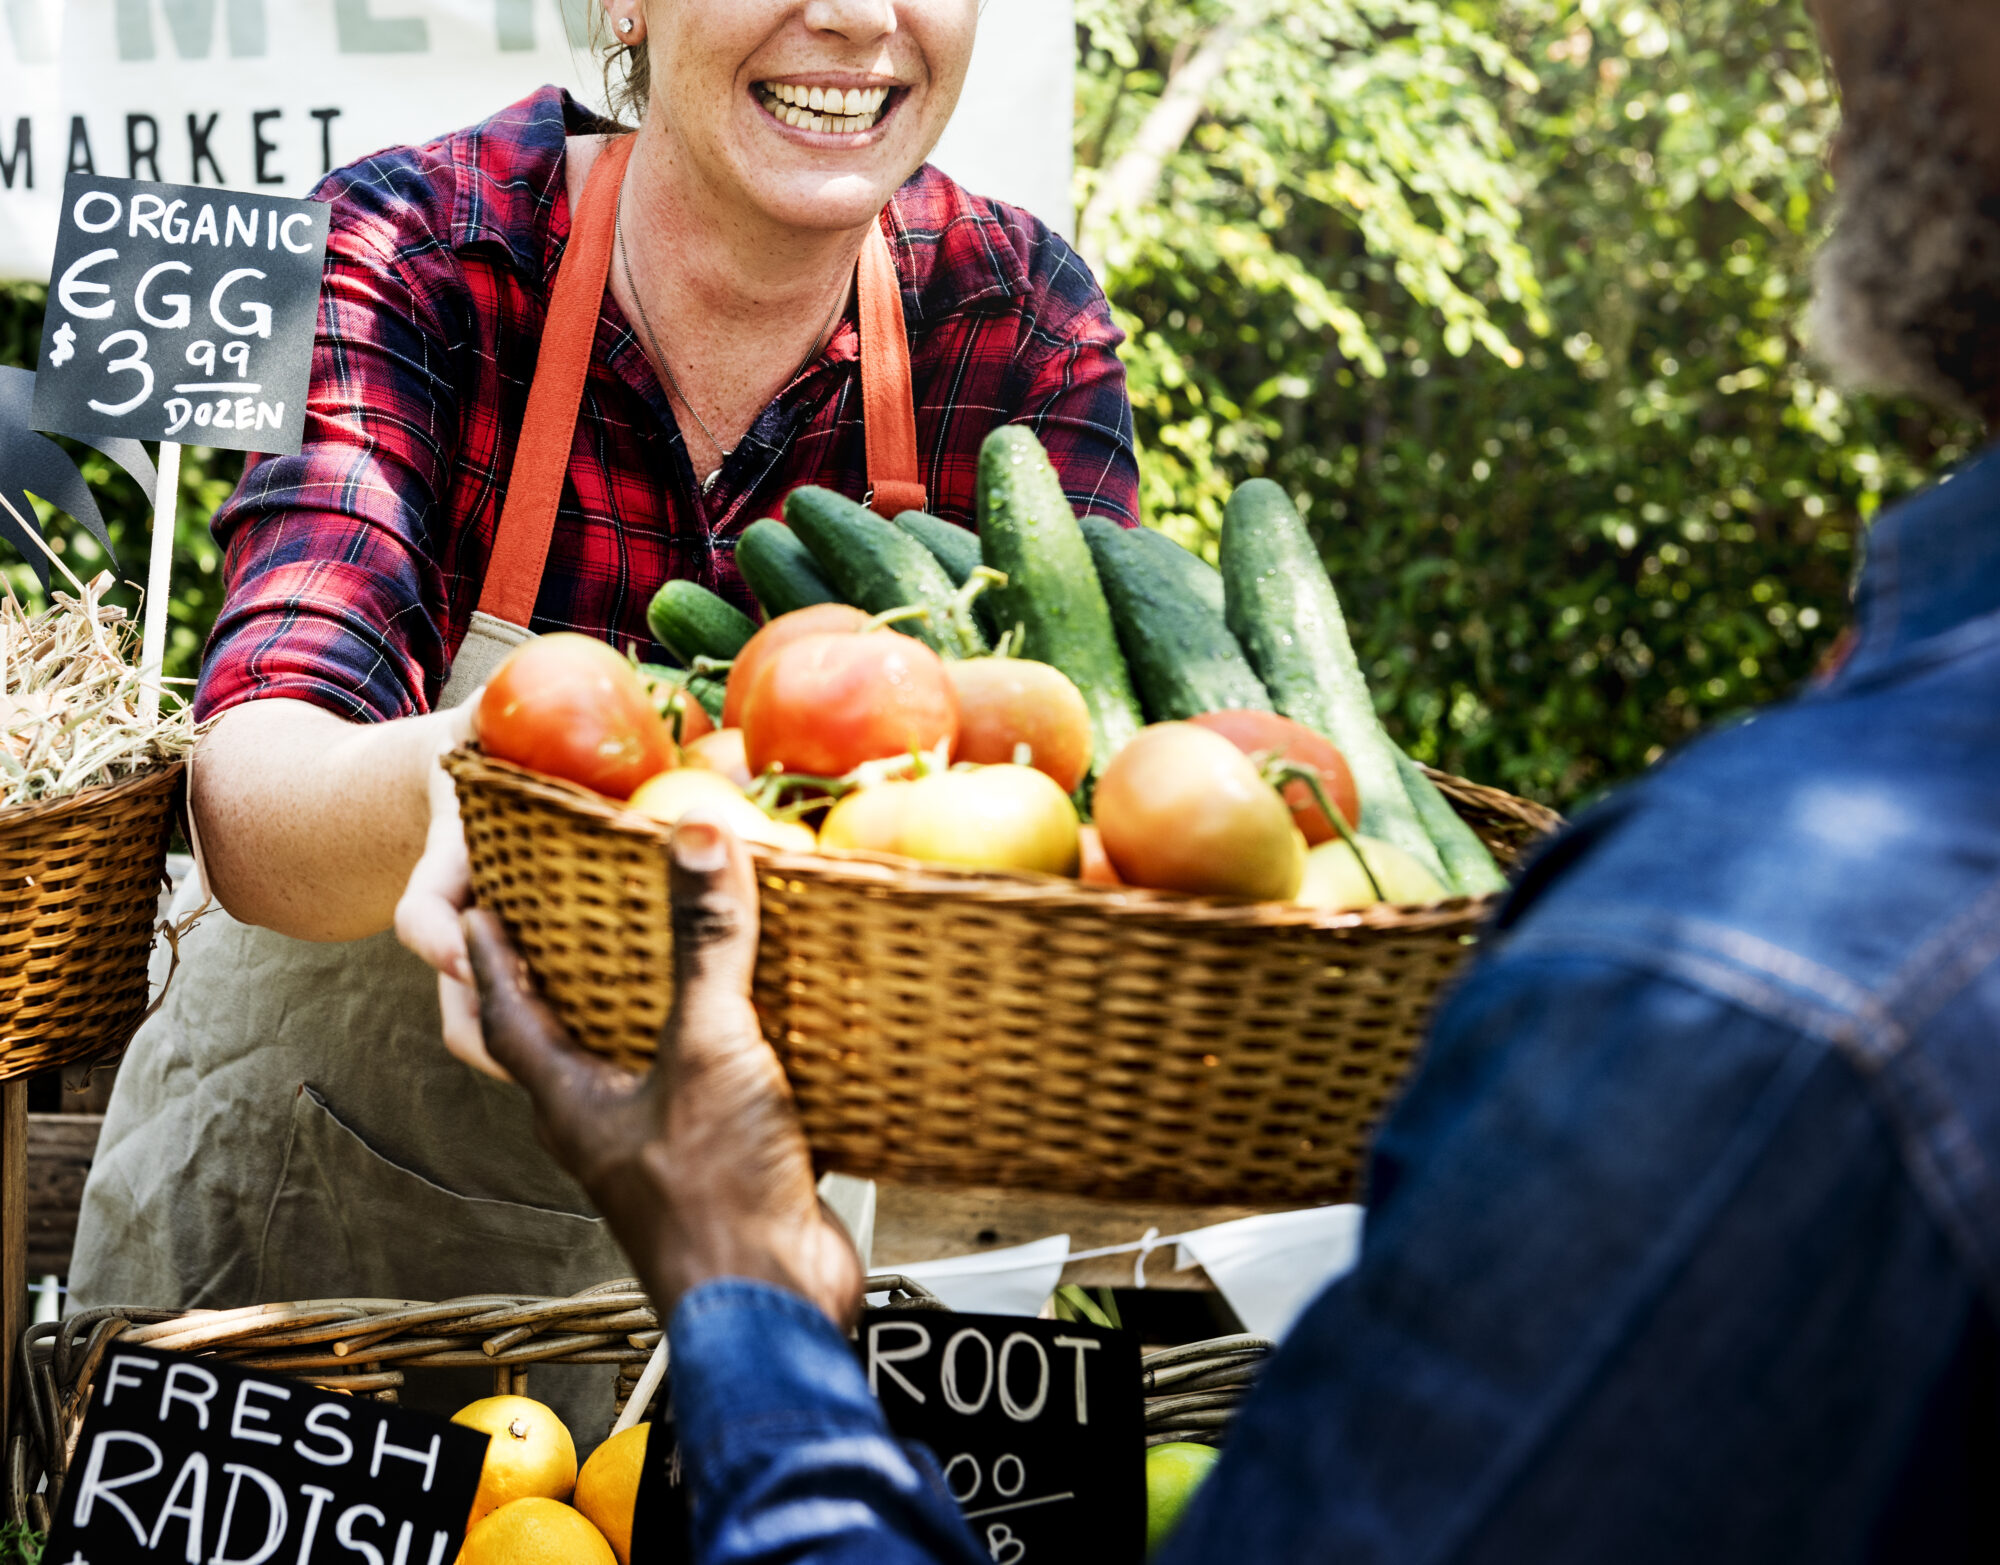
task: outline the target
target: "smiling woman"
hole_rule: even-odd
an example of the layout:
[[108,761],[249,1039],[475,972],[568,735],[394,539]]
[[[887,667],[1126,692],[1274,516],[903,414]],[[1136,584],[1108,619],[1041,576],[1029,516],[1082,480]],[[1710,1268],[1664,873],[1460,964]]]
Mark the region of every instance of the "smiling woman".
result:
[[[209,721],[191,795],[208,884],[222,905],[181,941],[181,975],[123,1067],[85,1203],[72,1286],[78,1302],[225,1307],[280,1297],[567,1293],[623,1270],[581,1194],[535,1144],[523,1100],[462,1062],[483,1063],[458,916],[467,874],[454,802],[436,757],[470,732],[466,704],[504,653],[532,632],[564,630],[647,649],[646,603],[665,580],[694,579],[749,606],[732,560],[734,538],[801,483],[972,524],[977,448],[994,426],[1019,421],[1038,432],[1078,509],[1129,524],[1136,504],[1130,411],[1105,298],[1073,251],[1030,214],[967,193],[925,161],[953,114],[979,27],[977,0],[605,0],[618,102],[638,128],[605,121],[552,87],[429,146],[391,149],[331,175],[318,193],[334,207],[302,453],[253,463],[214,527],[227,552],[225,600],[206,657],[196,706]],[[572,1399],[576,1428],[603,1425]]]

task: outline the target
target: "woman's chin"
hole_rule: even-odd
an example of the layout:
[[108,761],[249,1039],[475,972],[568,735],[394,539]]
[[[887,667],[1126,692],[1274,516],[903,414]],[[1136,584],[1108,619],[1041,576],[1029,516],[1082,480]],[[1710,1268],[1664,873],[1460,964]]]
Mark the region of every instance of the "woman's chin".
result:
[[841,167],[837,157],[824,160],[786,160],[781,164],[765,164],[747,171],[746,194],[753,205],[776,225],[805,232],[852,231],[874,221],[895,191],[915,169],[893,165],[883,168],[876,159],[869,159],[867,168]]

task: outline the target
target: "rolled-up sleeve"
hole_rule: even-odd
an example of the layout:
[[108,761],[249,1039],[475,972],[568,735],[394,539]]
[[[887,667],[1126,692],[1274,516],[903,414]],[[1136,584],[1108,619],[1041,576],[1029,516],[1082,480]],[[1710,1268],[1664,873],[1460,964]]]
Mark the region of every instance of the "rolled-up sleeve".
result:
[[325,269],[303,447],[298,455],[256,460],[212,524],[225,559],[225,601],[209,644],[196,704],[203,719],[255,698],[304,700],[350,720],[381,720],[423,712],[442,682],[448,662],[441,625],[443,589],[432,540],[456,437],[458,393],[446,336],[401,265],[381,255],[366,232],[336,220]]

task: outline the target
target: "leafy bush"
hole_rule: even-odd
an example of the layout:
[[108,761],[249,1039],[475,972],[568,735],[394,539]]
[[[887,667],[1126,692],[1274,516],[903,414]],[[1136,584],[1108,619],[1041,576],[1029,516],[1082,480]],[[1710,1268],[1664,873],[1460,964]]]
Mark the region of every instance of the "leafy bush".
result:
[[[1234,482],[1260,472],[1288,484],[1320,538],[1387,720],[1416,755],[1559,804],[1631,774],[1700,726],[1796,686],[1842,626],[1862,529],[1879,505],[1967,452],[1976,432],[1913,408],[1842,399],[1817,379],[1797,337],[1813,243],[1831,209],[1821,151],[1835,112],[1810,28],[1796,0],[1649,5],[1628,0],[1271,0],[1146,203],[1084,244],[1107,254],[1109,290],[1134,337],[1128,352],[1151,521],[1194,545],[1212,544],[1221,501]],[[1093,197],[1207,35],[1241,11],[1218,0],[1084,0],[1079,189]]]

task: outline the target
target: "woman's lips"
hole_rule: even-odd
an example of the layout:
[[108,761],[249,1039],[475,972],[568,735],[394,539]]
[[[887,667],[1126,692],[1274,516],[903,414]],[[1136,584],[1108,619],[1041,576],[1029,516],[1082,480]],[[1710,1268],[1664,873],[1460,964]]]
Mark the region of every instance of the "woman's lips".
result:
[[797,129],[832,135],[861,135],[877,126],[892,106],[897,90],[889,87],[851,88],[806,84],[759,82],[752,89],[765,110],[782,122]]

